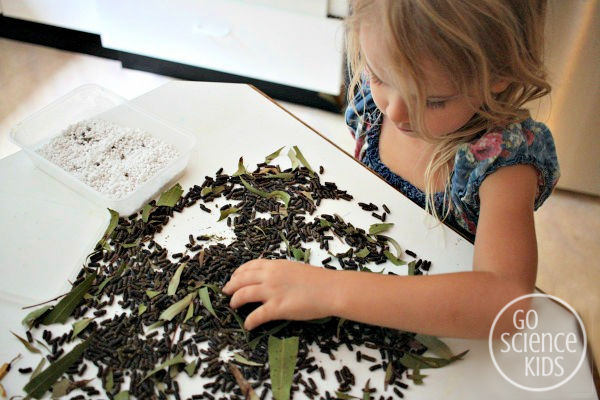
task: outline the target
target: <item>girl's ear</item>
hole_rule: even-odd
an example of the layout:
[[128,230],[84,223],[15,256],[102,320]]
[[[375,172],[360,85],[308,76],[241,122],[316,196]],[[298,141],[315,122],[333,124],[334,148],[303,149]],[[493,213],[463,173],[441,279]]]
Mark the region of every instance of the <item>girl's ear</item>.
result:
[[492,84],[491,88],[491,92],[495,94],[497,94],[502,92],[508,88],[509,82],[506,80],[497,80]]

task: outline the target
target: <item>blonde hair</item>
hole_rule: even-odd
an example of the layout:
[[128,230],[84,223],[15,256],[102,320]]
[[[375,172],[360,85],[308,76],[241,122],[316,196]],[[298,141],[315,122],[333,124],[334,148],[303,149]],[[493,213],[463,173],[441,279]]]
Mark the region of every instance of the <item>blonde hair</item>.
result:
[[[426,209],[442,221],[448,216],[451,207],[446,207],[450,178],[449,162],[454,156],[459,146],[474,139],[477,135],[496,127],[522,121],[530,115],[523,105],[550,92],[542,59],[544,23],[546,0],[351,0],[351,11],[346,21],[346,40],[348,65],[351,76],[348,92],[349,103],[355,108],[353,100],[358,93],[366,66],[359,42],[360,27],[366,24],[377,27],[382,34],[380,39],[393,60],[397,61],[395,65],[386,66],[395,80],[392,84],[400,84],[414,91],[415,97],[406,99],[411,123],[423,138],[435,144],[435,150],[425,172],[426,194]],[[469,122],[457,131],[437,138],[427,132],[424,125],[424,110],[426,102],[424,74],[420,64],[424,58],[433,60],[453,78],[459,93],[476,92],[484,103]],[[441,178],[445,181],[443,216],[438,215],[434,201],[434,189]],[[491,91],[492,84],[502,80],[509,85],[501,92],[494,95]]]

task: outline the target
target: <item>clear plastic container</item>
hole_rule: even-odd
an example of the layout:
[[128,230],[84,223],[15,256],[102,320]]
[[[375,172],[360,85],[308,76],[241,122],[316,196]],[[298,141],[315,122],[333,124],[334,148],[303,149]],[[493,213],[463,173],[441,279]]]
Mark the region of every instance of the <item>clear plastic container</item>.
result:
[[[35,164],[43,171],[68,186],[79,194],[101,206],[113,209],[121,215],[129,215],[137,211],[146,203],[179,177],[187,165],[196,142],[196,137],[171,126],[167,123],[133,105],[125,99],[97,85],[83,85],[22,121],[11,130],[10,137],[13,142],[22,148]],[[103,119],[125,127],[138,128],[174,146],[179,153],[178,157],[152,177],[125,197],[118,199],[111,198],[97,191],[37,153],[36,150],[52,138],[59,135],[70,125],[89,118]]]

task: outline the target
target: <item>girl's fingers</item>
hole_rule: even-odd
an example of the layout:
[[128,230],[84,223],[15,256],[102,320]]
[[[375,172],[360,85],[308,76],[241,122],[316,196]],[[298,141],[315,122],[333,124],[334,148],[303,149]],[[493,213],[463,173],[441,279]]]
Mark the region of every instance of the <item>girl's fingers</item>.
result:
[[251,330],[260,325],[269,321],[276,319],[276,316],[271,314],[269,311],[270,307],[269,308],[269,303],[265,303],[257,308],[249,314],[245,320],[244,325],[244,329]]
[[263,261],[259,259],[255,259],[247,262],[239,266],[233,273],[231,277],[232,278],[236,276],[241,273],[251,270],[260,268],[262,262]]
[[223,288],[222,290],[224,294],[230,295],[234,293],[243,287],[247,286],[261,283],[262,275],[259,269],[245,269],[237,274],[233,275]]
[[259,285],[252,285],[248,286],[245,286],[235,292],[232,296],[230,300],[230,307],[235,309],[247,303],[258,302],[263,302],[266,298],[264,294],[264,289]]

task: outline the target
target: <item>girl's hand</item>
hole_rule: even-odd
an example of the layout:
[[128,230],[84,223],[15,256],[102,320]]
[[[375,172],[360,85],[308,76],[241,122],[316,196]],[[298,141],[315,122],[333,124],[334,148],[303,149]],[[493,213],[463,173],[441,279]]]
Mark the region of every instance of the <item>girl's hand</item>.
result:
[[296,320],[306,320],[322,318],[330,315],[328,302],[331,294],[332,273],[336,272],[288,260],[278,260],[256,259],[241,265],[232,275],[230,281],[223,287],[223,293],[231,295],[230,306],[235,309],[247,303],[256,302],[264,303],[249,314],[245,321],[244,327],[250,330],[268,321],[281,319]]

